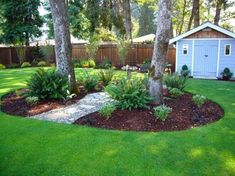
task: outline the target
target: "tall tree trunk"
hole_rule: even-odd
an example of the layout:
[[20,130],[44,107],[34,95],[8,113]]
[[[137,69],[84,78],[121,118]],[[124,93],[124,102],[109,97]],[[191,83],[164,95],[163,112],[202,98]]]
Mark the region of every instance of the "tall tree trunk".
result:
[[216,6],[216,11],[214,19],[214,24],[217,25],[219,24],[220,17],[222,6],[222,4],[220,0],[218,0]]
[[188,25],[188,31],[190,30],[192,25],[192,21],[194,20],[194,27],[195,27],[199,26],[200,22],[199,7],[199,0],[193,0],[193,6],[191,14]]
[[130,0],[123,0],[122,5],[123,3],[123,7],[125,22],[125,26],[127,39],[131,40],[132,42],[132,26],[131,13]]
[[71,45],[69,27],[67,22],[68,20],[67,13],[67,9],[65,0],[50,0],[50,3],[52,15],[54,30],[55,42],[55,46],[56,60],[57,70],[59,74],[69,77],[69,79],[70,91],[74,93],[78,93],[78,90],[76,84],[74,69],[72,65],[71,54],[71,49],[72,49]]
[[190,17],[187,30],[189,31],[191,28],[194,15],[193,17],[193,15],[194,7],[193,7]]
[[182,15],[182,19],[180,20],[182,20],[180,25],[179,34],[180,35],[182,33],[184,22],[185,17],[186,13],[186,6],[187,2],[188,1],[184,0],[183,9]]
[[194,11],[193,13],[194,15],[194,28],[198,26],[199,26],[200,22],[199,7],[199,0],[194,0],[193,3],[194,9],[193,7]]
[[150,94],[154,99],[154,103],[159,104],[163,102],[163,96],[162,94],[163,86],[162,84],[164,71],[166,62],[166,58],[168,47],[169,40],[171,29],[171,0],[159,0],[158,3],[158,7],[157,26],[156,37],[155,41],[153,54],[151,63],[151,67],[149,71],[149,90]]

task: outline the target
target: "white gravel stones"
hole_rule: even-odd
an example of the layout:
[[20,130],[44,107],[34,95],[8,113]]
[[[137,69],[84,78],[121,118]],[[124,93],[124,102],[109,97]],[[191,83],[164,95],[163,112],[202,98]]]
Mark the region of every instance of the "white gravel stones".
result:
[[98,92],[100,93],[94,93],[86,95],[86,96],[75,104],[68,106],[67,107],[53,110],[43,113],[34,116],[28,117],[30,118],[43,120],[54,121],[54,122],[70,124],[74,122],[78,119],[84,116],[97,111],[105,104],[114,102],[114,100],[110,98],[111,97],[107,94],[103,92]]

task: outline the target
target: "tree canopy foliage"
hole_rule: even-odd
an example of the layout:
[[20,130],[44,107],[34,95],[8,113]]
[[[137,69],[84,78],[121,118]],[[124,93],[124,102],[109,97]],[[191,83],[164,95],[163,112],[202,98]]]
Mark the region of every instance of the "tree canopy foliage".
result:
[[18,1],[12,0],[0,0],[0,11],[1,15],[0,26],[0,30],[1,32],[0,37],[3,43],[12,44],[17,45],[15,44],[20,44],[29,45],[29,40],[34,37],[38,37],[42,35],[40,28],[43,24],[43,19],[39,14],[38,8],[40,5],[40,0],[22,0]]
[[[88,39],[95,35],[101,36],[99,40],[112,41],[118,38],[128,38],[128,35],[133,37],[146,35],[151,33],[155,33],[157,24],[156,17],[158,9],[157,4],[158,0],[130,0],[126,1],[122,0],[66,0],[67,5],[68,21],[70,31],[73,36],[82,39]],[[0,0],[0,37],[1,43],[18,44],[28,45],[30,39],[40,37],[42,33],[42,29],[43,21],[47,27],[47,36],[49,39],[54,38],[53,27],[50,5],[48,0],[23,0],[19,1],[11,0]],[[234,26],[230,23],[230,19],[235,18],[235,12],[229,11],[227,10],[233,6],[234,6],[234,1],[230,0],[172,0],[172,32],[175,35],[179,35],[196,26],[201,24],[206,21],[210,21],[214,23],[230,30],[234,30]],[[47,12],[45,16],[40,16],[38,8],[41,4]],[[126,2],[130,3],[130,10],[129,8]],[[198,2],[200,7],[195,6]]]

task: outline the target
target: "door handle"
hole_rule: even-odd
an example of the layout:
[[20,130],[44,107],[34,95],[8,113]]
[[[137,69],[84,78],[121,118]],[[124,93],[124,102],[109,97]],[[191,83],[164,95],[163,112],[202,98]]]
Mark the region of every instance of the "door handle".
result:
[[208,57],[208,55],[203,55],[206,57]]

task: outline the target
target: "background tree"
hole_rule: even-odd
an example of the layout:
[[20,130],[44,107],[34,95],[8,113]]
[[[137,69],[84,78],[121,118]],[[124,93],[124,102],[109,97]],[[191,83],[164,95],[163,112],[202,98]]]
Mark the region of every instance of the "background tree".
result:
[[166,57],[171,29],[171,0],[159,0],[158,4],[157,25],[156,37],[155,41],[153,54],[151,63],[151,67],[149,71],[149,91],[151,96],[154,97],[154,103],[159,104],[163,102],[163,98],[162,93],[163,88],[162,83],[163,79],[163,75],[165,68],[166,61]]
[[50,4],[51,8],[53,23],[54,28],[55,44],[56,61],[57,69],[58,73],[69,78],[70,91],[74,93],[78,93],[76,82],[74,69],[72,64],[71,55],[71,49],[70,35],[68,21],[67,12],[67,8],[65,2],[65,0],[50,0]]
[[0,2],[1,16],[3,20],[0,21],[0,27],[2,32],[0,37],[4,43],[11,44],[15,44],[13,45],[19,44],[28,46],[29,44],[29,40],[35,37],[40,37],[42,34],[40,28],[43,24],[43,19],[39,14],[38,7],[39,9],[40,4],[40,0],[22,0],[18,1],[12,0],[0,0]]
[[153,33],[157,32],[156,31],[156,25],[154,21],[155,17],[154,18],[154,13],[153,9],[150,8],[149,5],[150,4],[144,3],[143,6],[140,7],[140,14],[138,22],[139,20],[139,29],[138,36],[141,36]]

